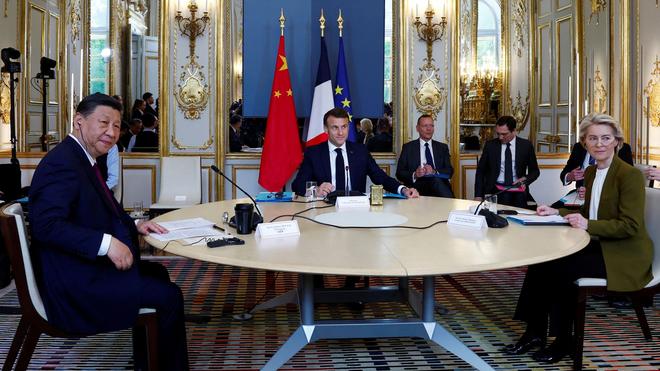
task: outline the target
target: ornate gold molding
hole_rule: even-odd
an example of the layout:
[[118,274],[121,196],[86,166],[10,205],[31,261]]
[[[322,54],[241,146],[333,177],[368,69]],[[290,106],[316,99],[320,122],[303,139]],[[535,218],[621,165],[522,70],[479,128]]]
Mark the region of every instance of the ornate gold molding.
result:
[[10,108],[11,104],[10,100],[9,73],[2,73],[0,77],[0,123],[8,124],[10,121]]
[[80,33],[82,24],[81,11],[81,0],[70,0],[69,7],[68,15],[68,19],[70,24],[70,35],[72,54],[76,55],[77,50],[76,45],[76,41],[80,40]]
[[528,90],[527,95],[523,104],[520,91],[519,89],[516,96],[515,101],[510,97],[507,98],[509,107],[511,114],[516,120],[518,124],[517,127],[517,131],[521,131],[524,130],[527,124],[530,112],[530,106],[529,87]]
[[204,143],[200,146],[188,146],[181,143],[179,141],[173,134],[171,138],[172,143],[176,148],[180,150],[189,149],[197,149],[206,150],[211,147],[211,146],[214,142],[213,137],[209,137],[205,143]]
[[605,0],[592,0],[590,1],[591,5],[591,11],[589,19],[589,23],[591,23],[594,16],[596,17],[596,24],[600,23],[599,22],[599,18],[600,12],[604,10],[607,6],[607,1]]
[[442,110],[446,100],[447,94],[445,87],[439,86],[440,82],[437,76],[439,76],[439,69],[431,64],[429,60],[428,62],[418,69],[421,73],[417,80],[418,85],[413,88],[414,92],[413,99],[415,103],[417,110],[422,113],[431,115],[435,121],[439,111]]
[[594,77],[594,95],[593,108],[594,112],[607,113],[607,97],[608,95],[607,90],[600,75],[601,71],[599,70],[599,66],[596,66]]
[[647,95],[648,99],[643,99],[642,104],[642,109],[643,115],[647,117],[653,126],[660,126],[660,61],[656,55],[653,72],[651,74],[651,78],[644,89],[644,93]]
[[513,46],[516,51],[517,58],[522,58],[522,53],[525,48],[526,43],[525,40],[525,35],[529,36],[528,33],[528,28],[526,27],[528,15],[527,0],[516,0],[513,6],[513,19],[514,37],[514,41]]
[[5,0],[4,5],[4,17],[7,18],[8,16],[8,12],[9,0]]

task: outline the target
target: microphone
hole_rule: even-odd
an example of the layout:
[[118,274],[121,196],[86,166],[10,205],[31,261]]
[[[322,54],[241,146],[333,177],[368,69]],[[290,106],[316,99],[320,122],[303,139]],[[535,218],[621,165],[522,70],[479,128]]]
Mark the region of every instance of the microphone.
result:
[[485,196],[484,199],[480,202],[475,210],[474,215],[475,215],[481,211],[480,209],[482,205],[486,200],[491,200],[493,196],[494,197],[499,195],[513,188],[519,187],[522,185],[527,185],[528,180],[525,176],[525,180],[521,182],[515,183],[511,185],[505,187],[504,189],[500,190],[494,194],[490,195],[490,197],[486,198]]
[[[215,172],[220,175],[231,183],[231,184],[235,186],[247,196],[251,200],[255,207],[256,211],[253,215],[253,224],[252,229],[256,229],[257,224],[263,223],[263,216],[254,198],[242,188],[228,177],[215,165],[211,165],[211,169]],[[229,222],[229,225],[235,227],[235,217],[232,217]]]

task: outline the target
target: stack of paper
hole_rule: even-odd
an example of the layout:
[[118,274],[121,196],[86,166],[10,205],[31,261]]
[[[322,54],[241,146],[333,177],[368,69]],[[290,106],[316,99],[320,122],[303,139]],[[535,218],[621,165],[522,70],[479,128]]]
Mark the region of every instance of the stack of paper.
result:
[[512,215],[507,217],[508,219],[521,224],[526,225],[570,225],[562,216],[556,215],[547,216],[531,215]]
[[150,233],[150,236],[160,241],[167,241],[184,239],[196,237],[225,236],[225,234],[218,230],[213,228],[214,222],[202,218],[193,218],[189,219],[185,219],[158,223],[163,227],[166,228],[169,232],[164,234]]

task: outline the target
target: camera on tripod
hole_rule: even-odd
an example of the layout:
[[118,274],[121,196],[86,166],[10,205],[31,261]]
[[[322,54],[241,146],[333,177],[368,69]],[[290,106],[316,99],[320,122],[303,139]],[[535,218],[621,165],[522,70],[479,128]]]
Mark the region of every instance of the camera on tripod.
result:
[[55,60],[50,59],[46,57],[42,57],[40,61],[40,73],[36,74],[36,78],[41,79],[55,79],[55,73],[54,69],[57,63]]
[[9,73],[20,73],[21,69],[20,62],[16,61],[12,61],[12,59],[16,60],[16,59],[20,58],[20,52],[19,50],[10,47],[4,48],[0,51],[0,58],[4,64],[0,72]]

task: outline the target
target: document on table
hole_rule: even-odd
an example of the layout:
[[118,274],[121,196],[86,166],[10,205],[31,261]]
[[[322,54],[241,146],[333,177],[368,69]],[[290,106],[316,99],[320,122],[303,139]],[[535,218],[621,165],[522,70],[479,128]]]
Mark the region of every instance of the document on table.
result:
[[515,222],[525,225],[570,225],[562,216],[556,215],[547,216],[531,215],[514,215],[512,216],[508,216],[507,218]]
[[201,227],[199,228],[193,228],[174,230],[175,231],[170,230],[169,232],[164,234],[150,233],[149,236],[160,241],[168,241],[186,239],[197,237],[211,237],[224,236],[224,233],[211,227]]
[[162,222],[157,223],[171,232],[184,229],[197,229],[205,227],[212,228],[214,222],[208,220],[200,217],[195,218],[185,219]]

